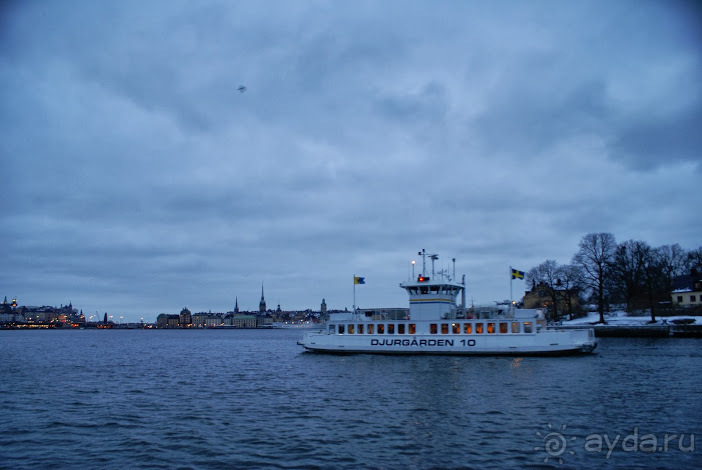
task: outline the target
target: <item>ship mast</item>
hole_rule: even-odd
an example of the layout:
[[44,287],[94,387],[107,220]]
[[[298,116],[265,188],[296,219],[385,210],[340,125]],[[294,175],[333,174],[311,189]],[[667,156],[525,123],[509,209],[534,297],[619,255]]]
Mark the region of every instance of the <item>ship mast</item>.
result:
[[426,253],[425,249],[422,249],[422,251],[418,252],[418,255],[422,256],[422,272],[421,276],[426,276],[426,257],[428,256],[432,263],[432,272],[431,277],[433,278],[435,275],[435,266],[434,264],[437,259],[438,261],[438,254],[430,254]]

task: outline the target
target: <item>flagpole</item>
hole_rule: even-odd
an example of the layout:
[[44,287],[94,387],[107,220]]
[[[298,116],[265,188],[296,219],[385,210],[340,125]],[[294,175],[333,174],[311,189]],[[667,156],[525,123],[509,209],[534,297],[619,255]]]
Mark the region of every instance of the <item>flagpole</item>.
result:
[[511,265],[510,267],[510,305],[512,312],[513,310],[513,304],[514,306],[513,299],[512,287],[513,281],[513,277],[514,279],[513,273],[513,269]]
[[354,285],[353,292],[353,312],[355,315],[356,309],[356,295],[355,291],[356,287],[356,277],[354,273],[353,278],[353,287]]

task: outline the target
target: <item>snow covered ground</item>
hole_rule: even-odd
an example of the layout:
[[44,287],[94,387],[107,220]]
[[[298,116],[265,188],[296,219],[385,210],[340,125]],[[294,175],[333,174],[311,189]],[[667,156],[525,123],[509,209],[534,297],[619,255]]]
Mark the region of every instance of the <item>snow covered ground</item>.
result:
[[[650,315],[638,316],[627,316],[626,311],[616,311],[609,313],[605,313],[604,318],[608,325],[617,326],[617,325],[626,326],[638,326],[653,325],[649,323],[651,319]],[[688,316],[680,316],[660,317],[656,316],[656,321],[655,325],[675,325],[671,320],[682,319],[695,319],[695,325],[702,325],[702,317]],[[596,312],[590,312],[587,316],[570,321],[563,321],[563,325],[568,325],[591,324],[599,321],[599,314]]]

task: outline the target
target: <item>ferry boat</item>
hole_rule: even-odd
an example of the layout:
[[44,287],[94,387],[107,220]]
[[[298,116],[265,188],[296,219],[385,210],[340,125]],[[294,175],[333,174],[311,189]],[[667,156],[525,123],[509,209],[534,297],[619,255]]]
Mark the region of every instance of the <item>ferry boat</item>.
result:
[[[431,276],[421,274],[399,285],[409,295],[409,316],[402,320],[383,318],[367,314],[356,309],[350,313],[330,314],[330,319],[322,330],[307,332],[299,343],[307,352],[330,353],[419,354],[484,355],[558,355],[591,353],[597,346],[593,328],[571,329],[547,328],[537,311],[507,308],[506,312],[486,318],[467,318],[465,307],[465,275],[460,283],[455,281],[455,263],[453,278],[444,271],[434,274],[434,262],[439,256],[426,254],[424,250],[418,254],[422,255],[422,273],[426,272],[426,256],[430,257],[432,264]],[[458,294],[462,295],[462,309],[455,304]]]

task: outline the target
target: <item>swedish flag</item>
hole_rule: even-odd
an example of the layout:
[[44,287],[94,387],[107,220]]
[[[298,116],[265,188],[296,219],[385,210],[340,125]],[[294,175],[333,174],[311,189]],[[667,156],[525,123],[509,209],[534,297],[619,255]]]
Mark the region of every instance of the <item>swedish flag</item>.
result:
[[363,277],[356,277],[355,275],[354,280],[354,284],[365,284],[365,278]]
[[521,271],[515,269],[511,269],[511,279],[524,279],[524,277],[525,273]]

